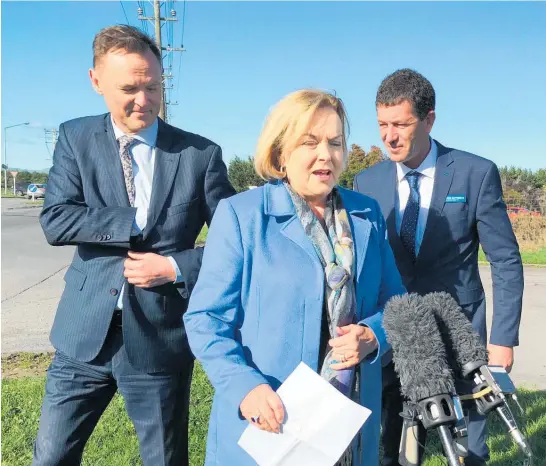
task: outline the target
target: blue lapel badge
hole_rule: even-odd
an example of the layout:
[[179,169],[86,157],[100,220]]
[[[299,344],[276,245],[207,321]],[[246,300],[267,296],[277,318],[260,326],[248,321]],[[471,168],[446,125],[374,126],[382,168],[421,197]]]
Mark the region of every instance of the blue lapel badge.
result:
[[448,203],[466,203],[466,195],[448,195],[445,202]]

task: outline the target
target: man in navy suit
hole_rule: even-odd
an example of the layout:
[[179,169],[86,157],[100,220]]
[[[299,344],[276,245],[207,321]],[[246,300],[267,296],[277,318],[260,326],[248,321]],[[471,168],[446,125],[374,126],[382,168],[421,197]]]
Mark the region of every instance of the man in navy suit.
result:
[[61,125],[40,222],[48,242],[54,246],[77,245],[74,258],[65,276],[66,286],[60,301],[51,333],[51,340],[56,352],[48,372],[45,395],[34,453],[34,465],[75,465],[80,463],[84,447],[96,424],[117,390],[121,393],[139,439],[141,456],[145,465],[188,465],[188,408],[193,359],[187,341],[182,318],[201,265],[202,249],[194,249],[196,239],[205,222],[209,224],[219,201],[234,194],[219,146],[204,138],[173,127],[158,118],[162,83],[161,52],[149,37],[129,26],[115,26],[100,31],[93,42],[94,58],[90,76],[95,91],[103,96],[110,113],[68,121]]
[[[523,270],[518,245],[506,211],[498,169],[493,162],[469,153],[443,146],[429,136],[435,120],[435,93],[430,81],[413,70],[403,69],[395,72],[384,79],[377,92],[376,107],[380,133],[390,159],[359,173],[354,179],[354,189],[374,197],[379,203],[387,223],[389,240],[407,291],[423,294],[438,291],[448,291],[458,302],[483,340],[487,340],[486,316],[484,292],[478,269],[478,250],[481,245],[491,265],[493,284],[493,321],[488,347],[490,363],[503,366],[509,372],[513,363],[513,347],[517,345],[523,294]],[[392,355],[384,359],[383,422],[384,466],[398,465],[398,453],[402,427],[400,385],[393,368]],[[489,456],[486,440],[486,420],[475,411],[470,413],[469,432],[469,456],[466,465],[484,465]]]

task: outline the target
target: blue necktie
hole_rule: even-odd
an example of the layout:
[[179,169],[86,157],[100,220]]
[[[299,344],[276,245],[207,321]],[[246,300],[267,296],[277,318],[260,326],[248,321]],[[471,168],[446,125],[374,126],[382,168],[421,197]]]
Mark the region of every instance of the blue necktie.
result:
[[400,230],[400,238],[403,244],[414,260],[416,257],[416,239],[417,225],[420,207],[420,196],[418,188],[419,172],[412,171],[405,174],[410,188],[410,194],[407,204],[405,208]]

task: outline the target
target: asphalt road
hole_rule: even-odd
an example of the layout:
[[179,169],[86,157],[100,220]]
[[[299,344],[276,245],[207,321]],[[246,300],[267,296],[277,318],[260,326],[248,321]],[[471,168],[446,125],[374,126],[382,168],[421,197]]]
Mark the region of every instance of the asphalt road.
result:
[[1,278],[2,282],[1,293],[1,313],[2,353],[18,351],[39,351],[51,349],[48,337],[58,301],[64,286],[63,275],[73,255],[74,247],[52,247],[47,244],[39,223],[39,208],[30,208],[26,200],[3,198],[1,217]]
[[[74,252],[74,247],[52,247],[47,244],[39,224],[38,217],[40,209],[28,207],[24,200],[2,199],[1,271],[2,283],[1,297],[2,301],[1,325],[2,339],[1,349],[3,354],[19,351],[38,351],[53,350],[48,338],[57,305],[64,286],[63,276]],[[546,328],[546,268],[525,267],[525,280],[524,308],[520,330],[520,345],[516,350],[515,357],[516,361],[512,375],[517,384],[531,388],[546,389],[546,352],[543,340]],[[488,267],[481,267],[480,270],[486,293],[487,304],[492,303],[491,279]],[[488,319],[490,322],[492,313],[488,312]]]

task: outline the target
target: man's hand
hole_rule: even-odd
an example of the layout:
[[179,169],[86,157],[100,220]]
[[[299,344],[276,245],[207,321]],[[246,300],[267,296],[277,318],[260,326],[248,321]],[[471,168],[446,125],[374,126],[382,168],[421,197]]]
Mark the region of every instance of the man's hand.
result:
[[349,368],[355,366],[371,353],[377,349],[378,343],[372,330],[368,327],[360,325],[352,324],[344,327],[339,327],[336,329],[339,336],[330,340],[329,344],[333,349],[333,356],[338,363],[331,364],[330,367],[335,370],[340,370]]
[[124,261],[124,275],[127,279],[129,283],[142,288],[148,288],[158,286],[167,283],[173,283],[176,279],[176,273],[171,263],[168,258],[154,253],[144,253],[128,251],[129,258]]
[[512,347],[508,347],[490,344],[489,344],[487,349],[489,353],[489,365],[493,365],[500,366],[504,367],[507,373],[510,373],[514,362],[514,355]]

